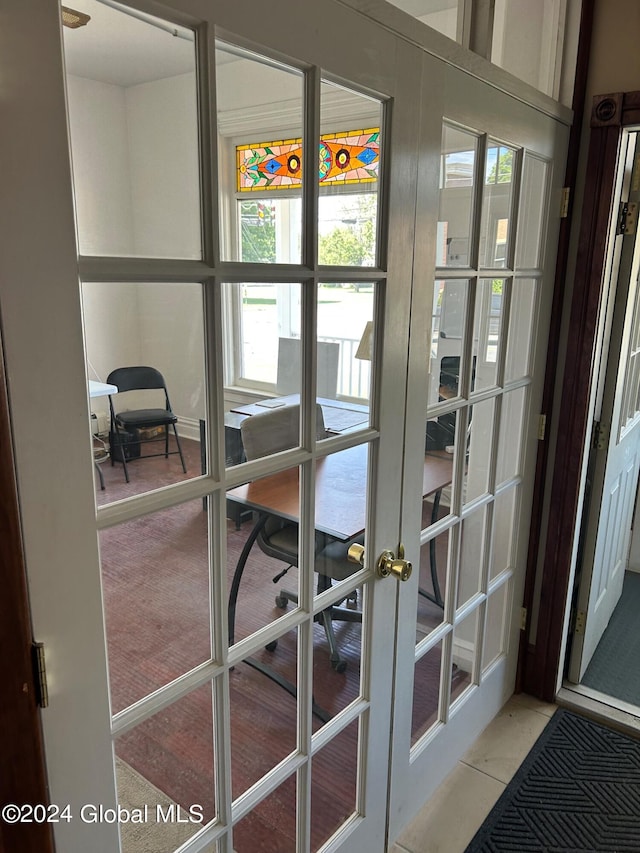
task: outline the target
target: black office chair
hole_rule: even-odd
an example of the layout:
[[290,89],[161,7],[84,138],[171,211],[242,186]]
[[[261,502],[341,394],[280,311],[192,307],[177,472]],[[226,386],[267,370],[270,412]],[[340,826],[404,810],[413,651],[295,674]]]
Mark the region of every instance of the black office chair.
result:
[[[112,465],[117,461],[122,461],[127,484],[129,482],[128,463],[136,459],[179,454],[182,465],[183,473],[187,471],[176,426],[178,418],[172,411],[164,378],[156,368],[145,366],[133,366],[119,368],[111,372],[107,378],[107,382],[118,387],[118,408],[123,402],[120,395],[130,391],[160,391],[159,402],[163,402],[163,407],[115,411],[113,396],[109,394],[110,416],[110,444]],[[164,452],[142,454],[142,446],[159,442],[164,443]],[[169,450],[169,427],[173,430],[178,450]],[[158,429],[158,436],[146,435],[144,431]]]
[[[262,457],[268,454],[292,448],[299,444],[299,405],[293,405],[276,409],[247,418],[241,425],[241,432],[246,458],[250,460]],[[278,582],[292,566],[298,566],[298,524],[273,515],[261,513],[252,532],[259,547],[265,554],[287,564],[285,569],[273,578],[274,583]],[[362,542],[362,537],[345,543],[316,530],[315,539],[315,570],[318,575],[317,588],[318,594],[330,588],[333,580],[340,581],[353,574],[358,568],[347,560],[348,547],[355,541]],[[360,610],[334,605],[317,614],[316,620],[323,625],[330,651],[330,658],[333,668],[338,672],[344,672],[348,663],[340,656],[333,628],[333,621],[361,622],[362,616]],[[284,609],[289,601],[297,604],[298,597],[296,593],[281,589],[275,599],[277,607]],[[326,436],[322,408],[316,405],[316,437],[320,439]],[[274,651],[276,644],[272,643],[267,648]]]

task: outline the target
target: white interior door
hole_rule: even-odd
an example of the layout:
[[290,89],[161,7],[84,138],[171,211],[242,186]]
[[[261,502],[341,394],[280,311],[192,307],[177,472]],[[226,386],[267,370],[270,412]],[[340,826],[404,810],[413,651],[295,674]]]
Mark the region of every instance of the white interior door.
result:
[[[595,439],[591,495],[584,535],[583,559],[577,605],[578,616],[573,634],[569,671],[571,682],[580,682],[607,626],[622,592],[625,571],[628,563],[632,521],[636,497],[640,459],[640,421],[638,397],[638,355],[640,320],[638,300],[638,282],[640,249],[636,233],[616,234],[618,224],[617,217],[611,226],[611,279],[610,299],[614,304],[607,362],[601,375],[600,410],[601,437]],[[618,198],[636,205],[640,197],[638,190],[637,131],[623,134],[621,148]],[[611,208],[618,211],[618,203]]]
[[[520,635],[520,614],[525,574],[538,423],[555,266],[555,239],[560,218],[554,204],[561,186],[567,133],[550,118],[532,110],[515,108],[505,95],[425,57],[423,62],[422,143],[427,150],[441,152],[440,170],[426,167],[419,174],[417,231],[424,238],[416,243],[403,501],[403,541],[417,571],[400,590],[390,805],[390,838],[397,834],[513,692]],[[425,451],[429,459],[448,460],[450,481],[441,491],[428,493],[415,462]],[[435,284],[430,287],[435,256]]]
[[[190,0],[117,4],[77,0],[91,21],[62,35],[57,8],[42,0],[11,9],[7,19],[11,138],[2,140],[5,163],[31,152],[31,168],[7,179],[2,306],[34,631],[47,649],[51,702],[42,719],[52,802],[70,805],[70,816],[53,827],[60,850],[135,853],[139,833],[158,849],[252,852],[259,827],[284,851],[382,851],[509,694],[513,685],[517,631],[513,605],[521,599],[532,468],[551,286],[556,219],[549,213],[567,136],[563,125],[435,59],[339,3],[296,5],[277,0],[266,15],[249,16],[237,4]],[[100,466],[106,485],[102,491],[92,455],[109,429],[107,397],[88,397],[87,380],[106,382],[117,366],[155,364],[166,377],[186,454],[186,473],[175,456],[146,462],[131,448],[129,483],[120,462]],[[300,340],[286,383],[298,380],[300,414],[292,444],[246,461],[228,441],[251,404],[268,410],[279,395],[279,339]],[[278,509],[298,564],[267,571],[250,550],[234,612],[227,606],[251,529],[243,511],[265,511],[264,489],[284,479],[295,508]],[[376,556],[403,543],[418,572],[402,586],[375,573]],[[162,818],[137,826],[101,818],[95,807],[136,809],[144,796],[161,797]],[[337,629],[339,650],[330,654],[320,618],[344,599],[362,613],[362,623]],[[344,546],[365,532],[365,568],[346,563]],[[326,384],[320,350],[339,346],[338,377]],[[441,573],[441,599],[432,585],[430,542]],[[332,586],[318,586],[318,566],[332,564]],[[319,434],[316,406],[321,386],[324,422],[329,432]],[[353,252],[331,253],[336,231]],[[345,523],[357,503],[366,523]],[[393,719],[392,788],[386,785]],[[275,670],[289,692],[253,665]],[[327,483],[332,490],[328,518],[321,497]],[[152,405],[141,395],[123,409]],[[65,449],[52,454],[52,435]]]
[[[27,180],[13,180],[4,199],[14,225],[3,233],[3,316],[34,630],[47,649],[50,703],[42,718],[51,802],[70,806],[53,830],[60,851],[137,851],[139,840],[156,850],[253,851],[260,837],[284,851],[383,849],[386,832],[386,786],[391,709],[396,583],[346,560],[346,546],[355,536],[372,555],[398,543],[403,451],[396,427],[404,407],[411,285],[411,230],[389,227],[394,220],[413,222],[417,130],[415,49],[336,3],[299,9],[283,2],[252,18],[234,3],[185,2],[113,4],[84,0],[75,5],[90,18],[83,28],[61,30],[57,5],[42,0],[13,7],[4,23],[15,40],[3,56],[15,77],[6,117],[13,131],[3,153],[9,163],[34,146]],[[184,457],[138,458],[140,432],[121,432],[109,418],[108,386],[116,412],[157,407],[146,391],[125,392],[118,368],[143,365],[159,369],[167,383]],[[296,362],[285,364],[299,391],[293,438],[247,460],[236,453],[241,405],[270,402],[278,393],[278,342],[297,338]],[[234,608],[230,606],[254,522],[245,515],[274,508],[273,482],[285,483],[290,505],[271,516],[296,556],[288,562],[251,548]],[[329,217],[366,242],[367,252],[317,260]],[[328,433],[318,432],[316,389],[330,393],[319,351],[340,348],[340,382],[322,408]],[[43,474],[44,433],[64,443]],[[327,613],[335,617],[336,650],[330,648]],[[345,599],[354,622],[343,622],[336,607]],[[255,496],[265,484],[272,489],[269,501]]]

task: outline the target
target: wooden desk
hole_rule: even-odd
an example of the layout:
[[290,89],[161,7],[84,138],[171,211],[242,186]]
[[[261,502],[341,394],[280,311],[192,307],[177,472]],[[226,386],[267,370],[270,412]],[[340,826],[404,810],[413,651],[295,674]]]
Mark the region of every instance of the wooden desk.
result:
[[[316,467],[315,526],[317,530],[345,542],[364,532],[366,519],[366,497],[368,445],[362,444],[318,459]],[[299,466],[295,467],[235,488],[227,492],[227,500],[256,511],[258,516],[239,557],[230,588],[228,610],[228,637],[230,647],[234,643],[237,600],[242,577],[250,551],[269,517],[275,515],[293,522],[299,521]],[[452,481],[452,457],[448,455],[426,455],[424,459],[423,496],[435,493],[434,510],[436,517],[441,490]],[[275,681],[292,695],[296,696],[296,688],[269,666],[248,657],[245,662]],[[433,595],[420,589],[421,593],[437,603],[441,600],[435,561],[435,544],[432,539],[430,554]],[[313,701],[313,713],[326,723],[330,716]]]
[[[368,445],[363,444],[329,455],[318,460],[316,470],[316,529],[345,541],[363,532],[365,528],[366,504],[367,458]],[[297,466],[274,475],[234,488],[227,493],[228,498],[241,503],[259,512],[266,512],[296,522],[299,517],[299,470]],[[448,455],[425,455],[424,460],[423,497],[438,492],[452,482],[452,457]]]
[[[317,402],[322,406],[325,427],[329,433],[339,434],[368,423],[369,415],[369,408],[364,405],[323,398],[317,398]],[[300,394],[292,394],[280,397],[270,398],[250,404],[235,406],[231,411],[246,415],[254,415],[285,406],[299,404],[300,400]]]

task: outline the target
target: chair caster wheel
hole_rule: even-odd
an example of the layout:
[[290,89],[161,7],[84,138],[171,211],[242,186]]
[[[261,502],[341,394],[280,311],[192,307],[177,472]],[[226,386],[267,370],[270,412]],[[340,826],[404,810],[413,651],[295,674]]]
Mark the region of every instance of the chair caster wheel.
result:
[[275,603],[278,608],[283,609],[287,609],[288,599],[285,597],[280,595],[276,595],[275,599]]
[[265,649],[270,652],[273,652],[277,647],[278,642],[279,641],[275,640],[271,642],[267,644],[266,643]]
[[334,670],[338,673],[344,673],[347,667],[347,663],[344,659],[340,659],[336,661],[331,660],[332,666]]

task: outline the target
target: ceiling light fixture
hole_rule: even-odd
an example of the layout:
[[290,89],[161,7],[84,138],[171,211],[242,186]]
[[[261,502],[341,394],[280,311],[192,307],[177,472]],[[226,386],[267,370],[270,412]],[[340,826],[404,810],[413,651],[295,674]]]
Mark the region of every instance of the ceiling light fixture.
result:
[[90,19],[90,16],[84,13],[62,6],[61,9],[63,25],[72,28],[78,28],[86,25]]

